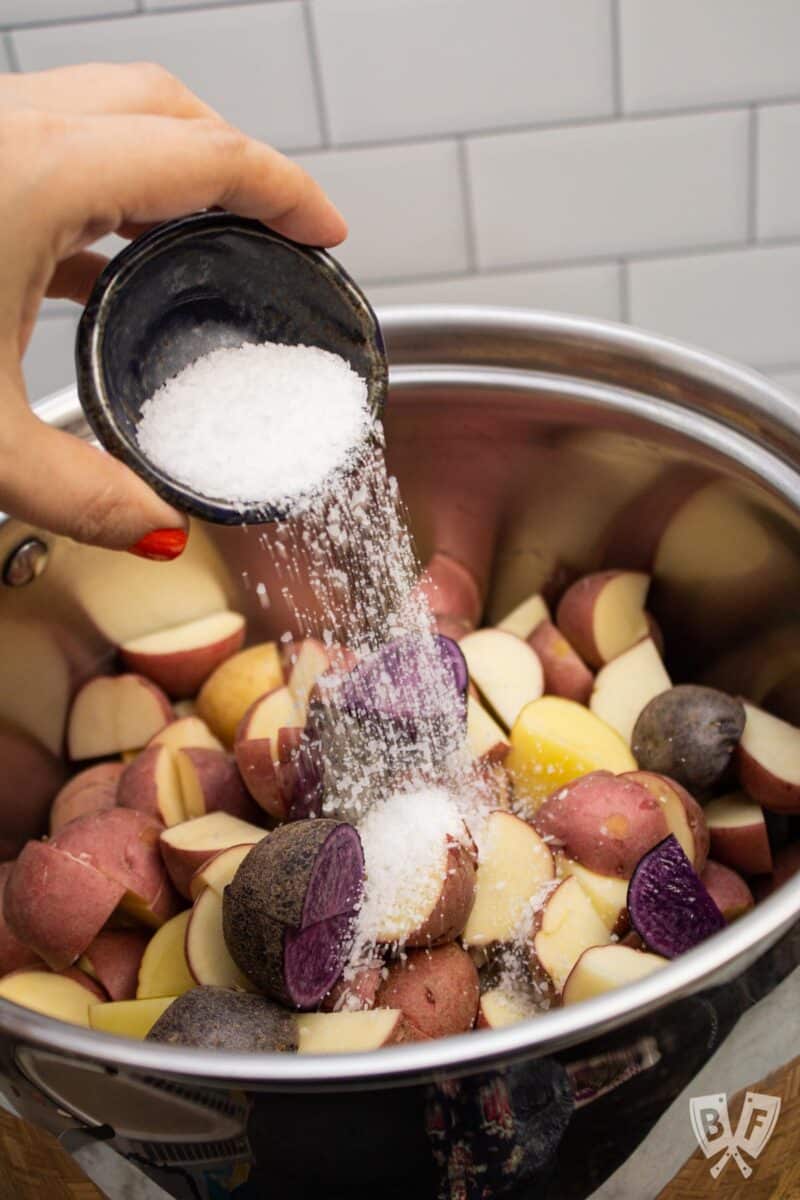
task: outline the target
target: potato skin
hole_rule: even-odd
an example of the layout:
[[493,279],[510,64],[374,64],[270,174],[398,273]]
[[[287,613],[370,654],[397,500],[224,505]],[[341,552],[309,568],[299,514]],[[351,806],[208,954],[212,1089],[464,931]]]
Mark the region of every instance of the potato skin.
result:
[[744,879],[732,869],[708,859],[701,875],[701,880],[728,923],[736,919],[754,906],[754,898]]
[[540,835],[555,839],[562,845],[567,856],[601,875],[630,878],[636,865],[644,854],[669,834],[669,830],[660,804],[642,785],[633,780],[604,771],[595,771],[581,777],[550,795],[537,813],[533,824]]
[[642,769],[665,775],[681,784],[693,794],[706,793],[722,779],[729,766],[745,725],[745,710],[741,702],[715,689],[692,684],[675,686],[657,696],[643,709],[636,722],[632,739],[633,754]]
[[543,620],[527,638],[527,642],[540,658],[544,674],[544,692],[587,704],[594,684],[594,674],[586,665],[561,632],[550,620]]
[[24,847],[7,880],[3,899],[5,920],[11,933],[42,957],[53,970],[60,970],[74,963],[107,921],[124,894],[124,886],[97,871],[89,863],[61,852],[51,843],[31,841]]
[[147,1040],[170,1044],[231,1051],[258,1052],[291,1052],[297,1049],[297,1033],[294,1018],[289,1012],[262,996],[225,988],[205,986],[191,989],[176,999],[149,1030]]
[[453,940],[462,933],[466,925],[474,902],[476,883],[475,855],[461,843],[450,842],[447,851],[444,880],[436,906],[418,930],[413,931],[405,940],[405,945],[409,948],[439,945]]
[[409,1023],[421,1034],[431,1039],[465,1032],[473,1027],[477,1014],[479,999],[479,980],[477,970],[468,953],[454,942],[431,950],[413,950],[391,966],[376,995],[376,1006],[401,1009]]
[[8,879],[14,867],[14,862],[2,862],[0,866],[0,975],[5,975],[12,971],[26,967],[38,965],[43,966],[41,959],[30,947],[16,937],[9,927],[2,912],[3,897]]

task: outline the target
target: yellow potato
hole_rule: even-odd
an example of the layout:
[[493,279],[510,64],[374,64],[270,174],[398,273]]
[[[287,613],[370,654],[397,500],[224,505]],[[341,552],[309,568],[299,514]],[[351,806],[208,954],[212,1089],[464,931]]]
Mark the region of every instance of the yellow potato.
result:
[[197,985],[189,969],[185,953],[186,932],[192,909],[180,913],[165,923],[151,938],[140,963],[136,999],[143,999],[180,995]]
[[226,745],[232,745],[238,723],[253,702],[270,691],[283,685],[284,677],[278,647],[272,641],[253,646],[234,655],[221,664],[204,683],[196,701],[197,713]]
[[84,1026],[89,1025],[90,1007],[97,999],[88,989],[73,979],[43,970],[30,969],[11,973],[0,980],[0,996],[11,1001],[60,1020]]
[[510,732],[511,749],[504,763],[514,782],[516,794],[526,806],[528,815],[533,815],[546,797],[569,782],[592,771],[604,769],[616,774],[637,769],[636,762],[624,741],[616,731],[577,702],[553,696],[546,695],[524,706]]
[[103,1032],[142,1039],[146,1037],[150,1029],[176,998],[175,996],[161,997],[97,1004],[89,1008],[89,1023],[92,1029]]

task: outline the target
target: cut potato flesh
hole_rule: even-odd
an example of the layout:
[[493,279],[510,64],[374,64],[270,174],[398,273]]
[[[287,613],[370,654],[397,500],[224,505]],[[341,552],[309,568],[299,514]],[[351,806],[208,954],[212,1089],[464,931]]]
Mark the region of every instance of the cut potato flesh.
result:
[[512,939],[528,906],[539,890],[554,877],[553,855],[541,837],[524,821],[509,813],[498,811],[490,815],[484,840],[485,848],[477,872],[475,900],[463,936],[463,943],[468,946],[482,947]]
[[508,735],[472,695],[467,696],[467,743],[471,756],[476,759],[484,758],[492,762],[502,761],[509,750]]
[[578,703],[558,697],[545,696],[528,705],[522,710],[511,732],[511,750],[504,764],[514,779],[516,792],[521,799],[529,802],[528,807],[531,815],[548,795],[573,780],[592,771],[606,769],[616,774],[637,770],[637,764],[631,752],[617,732]]
[[226,640],[240,632],[244,626],[244,618],[241,614],[230,611],[222,611],[202,617],[178,626],[174,626],[130,640],[121,647],[122,651],[139,655],[165,655],[207,647]]
[[778,779],[790,785],[800,787],[800,729],[750,704],[745,704],[746,721],[741,740],[741,748],[748,753],[756,763],[765,768]]
[[194,901],[205,887],[210,887],[221,896],[225,886],[231,882],[242,862],[252,848],[253,843],[231,846],[215,854],[194,876],[190,885],[190,896]]
[[648,629],[644,607],[650,580],[648,575],[636,572],[622,572],[606,583],[596,599],[593,623],[595,645],[603,662],[608,663],[647,635]]
[[538,656],[530,646],[513,635],[497,629],[487,628],[469,634],[460,641],[459,646],[466,660],[470,676],[491,709],[506,727],[510,728],[525,705],[541,696],[543,691],[543,671]]
[[559,873],[565,877],[575,877],[592,903],[597,913],[609,931],[613,931],[617,925],[620,917],[627,905],[627,896],[628,880],[614,877],[601,875],[584,867],[573,860],[560,856]]
[[652,638],[645,638],[601,668],[596,677],[589,705],[592,712],[617,731],[629,746],[636,720],[646,705],[656,696],[673,686]]
[[98,999],[88,989],[70,978],[49,972],[32,970],[12,973],[0,979],[0,997],[51,1017],[82,1026],[89,1026],[89,1009]]
[[162,997],[105,1003],[92,1005],[89,1010],[89,1023],[92,1029],[116,1035],[144,1039],[152,1027],[177,997],[173,996]]
[[523,997],[507,989],[498,987],[483,994],[480,999],[478,1024],[482,1027],[495,1028],[503,1028],[531,1018],[535,1015],[535,1010]]
[[297,1018],[299,1043],[297,1052],[304,1054],[352,1053],[374,1050],[400,1040],[405,1040],[403,1033],[403,1015],[398,1009],[377,1009],[365,1011],[303,1014]]
[[254,844],[266,836],[268,831],[224,812],[215,812],[185,821],[178,826],[171,827],[167,834],[162,834],[162,841],[168,841],[170,845],[184,849],[201,849],[208,852],[209,857],[217,851],[227,848],[233,845]]
[[293,697],[288,686],[282,686],[271,693],[256,705],[247,722],[245,735],[247,739],[266,738],[270,739],[273,761],[278,762],[278,733],[281,728],[301,727],[306,722],[304,713]]
[[580,957],[571,971],[564,988],[562,999],[565,1005],[587,1000],[650,975],[667,964],[667,960],[658,955],[619,945],[607,945],[587,949]]
[[593,946],[606,945],[610,939],[610,933],[576,878],[569,878],[559,885],[547,901],[543,909],[540,928],[534,939],[534,950],[539,963],[549,976],[557,990],[561,991],[573,966],[584,951]]
[[524,600],[504,617],[497,625],[498,629],[505,631],[523,639],[528,637],[542,621],[549,620],[550,616],[547,604],[541,595],[537,593]]
[[223,898],[214,890],[207,888],[200,894],[191,911],[186,934],[186,957],[189,969],[197,983],[209,986],[236,988],[254,992],[254,987],[233,961],[225,942],[223,931]]
[[187,910],[170,919],[151,938],[145,950],[139,969],[136,999],[179,995],[195,986],[195,980],[189,970],[184,948],[191,910]]
[[196,716],[185,716],[171,723],[162,730],[151,740],[151,744],[166,745],[172,752],[184,748],[203,748],[220,750],[224,749],[221,742],[216,738],[203,720]]

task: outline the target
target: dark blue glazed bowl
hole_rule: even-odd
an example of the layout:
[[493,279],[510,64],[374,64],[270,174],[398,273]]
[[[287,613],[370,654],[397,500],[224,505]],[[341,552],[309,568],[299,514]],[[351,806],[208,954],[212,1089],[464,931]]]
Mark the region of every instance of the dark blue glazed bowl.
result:
[[375,313],[357,285],[331,256],[316,248],[297,244],[254,221],[225,212],[203,212],[163,224],[133,241],[112,260],[98,278],[80,322],[76,342],[76,366],[80,403],[100,444],[134,470],[169,503],[191,515],[222,524],[260,523],[284,518],[289,514],[272,506],[257,505],[241,508],[224,497],[208,497],[169,477],[140,451],[135,434],[143,403],[162,384],[200,356],[214,349],[267,341],[315,345],[340,355],[366,380],[371,411],[379,416],[387,394],[388,370],[382,336]]

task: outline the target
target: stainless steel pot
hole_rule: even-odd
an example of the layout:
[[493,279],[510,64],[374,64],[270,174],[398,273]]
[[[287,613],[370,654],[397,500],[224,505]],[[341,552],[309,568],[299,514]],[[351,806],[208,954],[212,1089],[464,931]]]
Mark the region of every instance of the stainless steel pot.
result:
[[[609,561],[639,565],[656,554],[653,608],[666,633],[672,677],[717,679],[795,719],[800,705],[800,420],[791,399],[755,373],[672,342],[615,325],[524,311],[416,307],[385,311],[382,319],[393,370],[385,422],[389,465],[398,477],[422,558],[438,548],[469,559],[485,585],[490,620],[534,589],[555,590],[571,577]],[[435,1196],[527,1195],[534,1179],[543,1195],[582,1196],[616,1166],[719,1043],[741,1012],[795,966],[800,955],[798,876],[733,926],[664,970],[625,989],[508,1029],[336,1058],[208,1053],[101,1036],[0,1001],[1,1087],[20,1113],[62,1135],[106,1138],[175,1195],[305,1196],[374,1194]],[[270,570],[269,532],[195,525],[187,553],[175,564],[159,565],[75,544],[8,519],[0,528],[0,682],[0,846],[9,857],[26,837],[38,835],[59,772],[65,712],[77,682],[110,662],[120,640],[230,604],[247,612],[257,636],[283,631],[288,620]],[[74,390],[68,389],[42,406],[44,419],[87,436]],[[580,1140],[592,1123],[592,1151]]]

